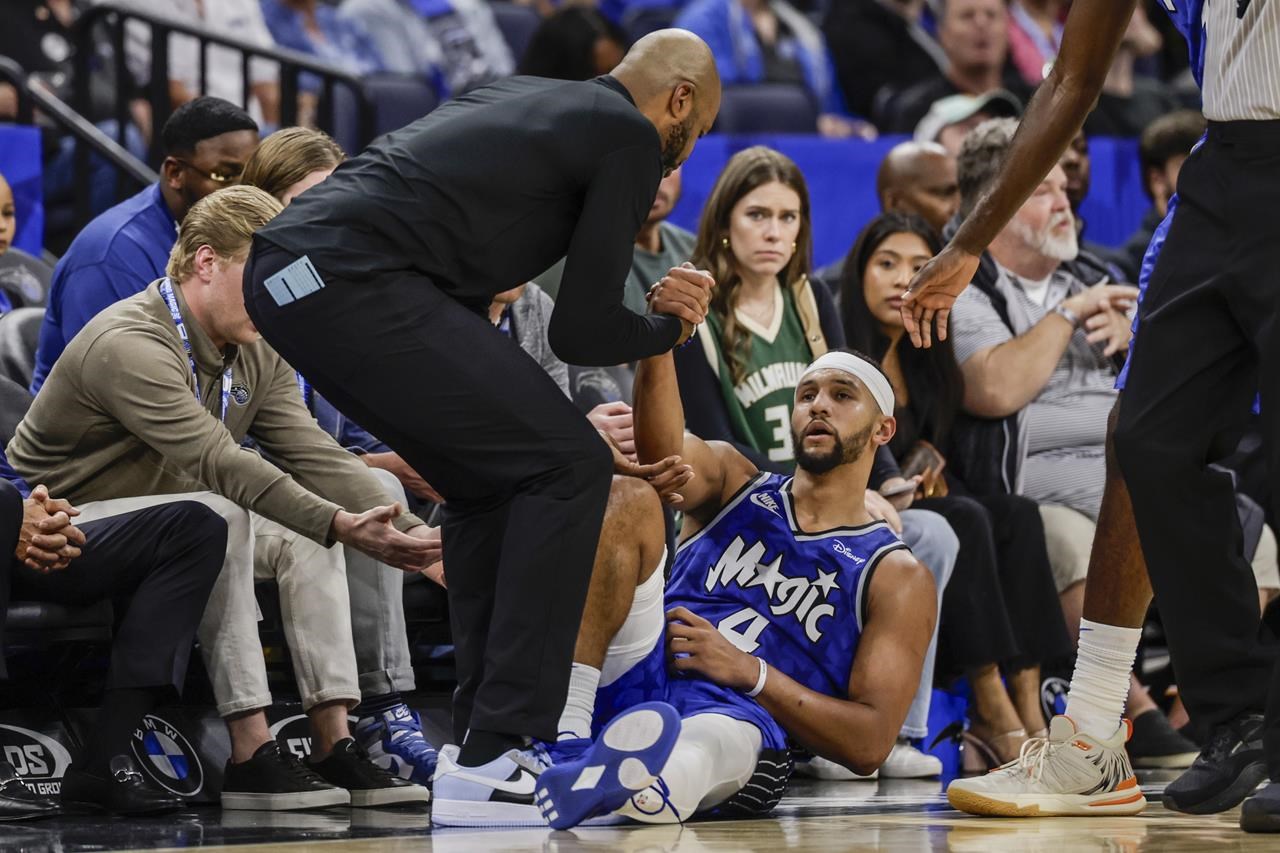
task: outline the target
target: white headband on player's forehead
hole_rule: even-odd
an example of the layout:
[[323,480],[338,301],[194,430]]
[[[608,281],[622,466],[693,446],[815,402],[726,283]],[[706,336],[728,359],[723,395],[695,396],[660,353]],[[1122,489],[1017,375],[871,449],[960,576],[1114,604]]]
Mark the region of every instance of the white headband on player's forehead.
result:
[[868,389],[885,416],[893,416],[895,400],[891,385],[880,370],[864,358],[846,352],[830,351],[821,356],[809,365],[800,377],[799,384],[816,371],[830,369],[838,370],[849,374],[860,380]]

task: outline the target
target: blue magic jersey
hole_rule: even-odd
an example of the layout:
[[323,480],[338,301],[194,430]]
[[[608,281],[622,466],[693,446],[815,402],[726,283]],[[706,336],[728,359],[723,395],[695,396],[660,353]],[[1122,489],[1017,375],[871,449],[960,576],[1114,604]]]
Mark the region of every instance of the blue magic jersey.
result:
[[1188,44],[1191,70],[1198,85],[1203,87],[1203,78],[1205,55],[1205,33],[1202,14],[1205,0],[1160,0],[1160,3]]
[[[883,555],[906,547],[885,522],[813,533],[800,532],[794,520],[790,476],[763,473],[744,486],[710,523],[679,547],[665,594],[666,609],[683,606],[711,622],[737,647],[760,658],[808,688],[837,698],[847,698],[849,678],[865,617],[867,583]],[[666,673],[665,641],[661,640],[651,656],[597,697],[597,710],[609,716],[641,700],[663,698],[686,716],[714,712],[753,723],[762,730],[765,748],[783,749],[786,735],[759,704],[734,690],[721,687],[698,675],[686,676]]]

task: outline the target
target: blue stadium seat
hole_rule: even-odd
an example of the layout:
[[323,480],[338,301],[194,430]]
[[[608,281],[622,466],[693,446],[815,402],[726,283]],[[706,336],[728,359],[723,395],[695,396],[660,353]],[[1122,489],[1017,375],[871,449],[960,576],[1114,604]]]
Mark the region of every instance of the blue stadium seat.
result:
[[[362,79],[362,89],[373,105],[375,137],[402,127],[434,110],[441,102],[432,84],[419,77],[395,74],[373,74]],[[360,139],[359,118],[355,99],[347,88],[339,86],[334,88],[334,125],[332,135],[350,156],[355,156],[369,140]]]
[[497,24],[509,46],[518,65],[541,21],[540,16],[529,7],[521,6],[508,2],[491,2],[490,6],[494,14]]
[[818,113],[817,106],[807,90],[799,85],[765,83],[761,84],[729,86],[724,88],[720,110],[714,130],[728,134],[759,133],[798,133],[811,134],[815,132]]
[[672,26],[679,9],[673,6],[663,7],[635,8],[627,13],[623,18],[622,25],[630,42],[634,43],[642,37],[658,30],[668,28]]
[[366,77],[363,81],[365,93],[373,102],[375,114],[375,134],[380,135],[402,127],[433,111],[440,103],[439,96],[431,84],[417,77],[389,74],[379,74]]

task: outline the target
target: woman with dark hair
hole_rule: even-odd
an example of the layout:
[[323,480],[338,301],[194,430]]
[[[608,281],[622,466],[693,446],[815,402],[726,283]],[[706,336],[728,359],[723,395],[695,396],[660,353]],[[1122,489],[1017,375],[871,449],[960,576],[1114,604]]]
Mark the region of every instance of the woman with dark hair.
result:
[[805,366],[829,349],[844,346],[844,337],[834,302],[825,288],[812,286],[809,280],[811,248],[810,205],[805,179],[794,162],[775,150],[758,145],[737,153],[725,167],[704,206],[692,263],[709,271],[717,283],[706,322],[695,335],[697,342],[677,351],[675,358],[689,431],[705,439],[730,441],[761,469],[787,473],[794,468],[790,423],[795,383]]
[[592,7],[570,6],[558,11],[543,21],[533,35],[519,64],[519,74],[566,80],[586,80],[609,73],[622,59],[628,47],[627,35],[620,27]]
[[1040,698],[1040,664],[1069,654],[1070,646],[1050,568],[1041,519],[1035,502],[1012,494],[969,498],[948,493],[961,485],[945,477],[947,436],[960,407],[964,384],[948,340],[938,341],[931,349],[915,349],[905,335],[900,312],[901,298],[914,273],[942,249],[939,237],[921,218],[907,214],[886,212],[867,224],[846,260],[841,281],[841,313],[849,345],[878,358],[894,389],[898,427],[890,448],[907,478],[919,476],[919,486],[892,499],[900,510],[910,506],[936,511],[948,520],[961,543],[959,558],[943,597],[938,642],[938,671],[967,674],[973,693],[965,763],[966,770],[983,770],[1017,757],[1027,736],[1043,736],[1046,725]]

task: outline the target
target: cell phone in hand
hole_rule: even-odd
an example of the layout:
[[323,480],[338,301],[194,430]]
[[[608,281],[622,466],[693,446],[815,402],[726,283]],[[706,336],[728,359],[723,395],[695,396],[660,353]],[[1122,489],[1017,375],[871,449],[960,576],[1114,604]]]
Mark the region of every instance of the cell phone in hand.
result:
[[902,483],[889,488],[882,488],[878,491],[882,496],[887,498],[899,496],[908,493],[914,493],[920,485],[914,481],[909,479]]

